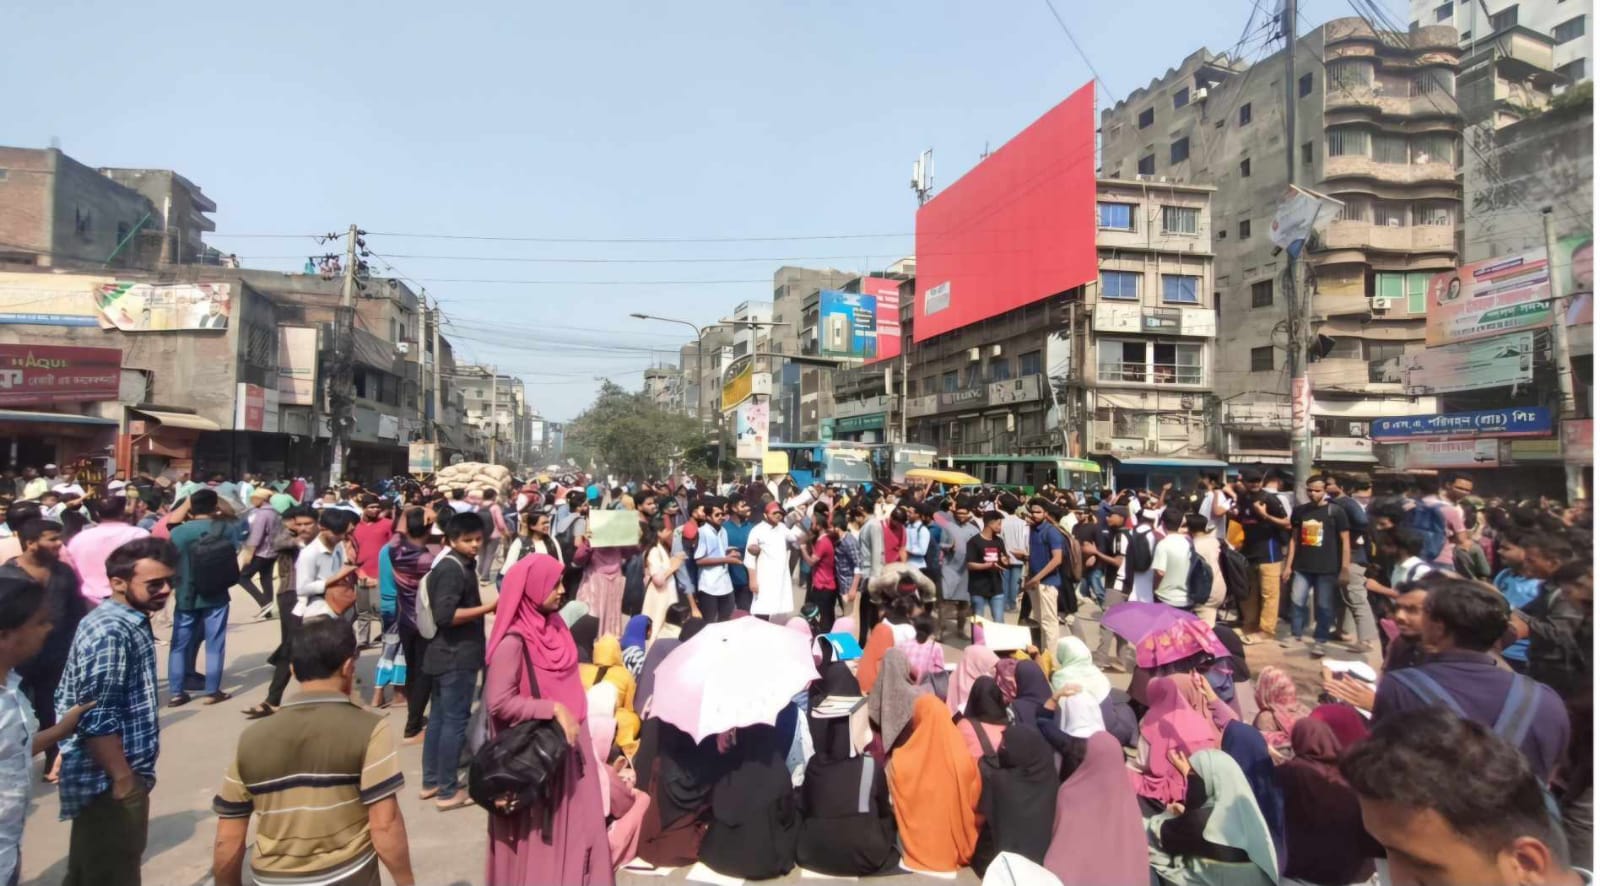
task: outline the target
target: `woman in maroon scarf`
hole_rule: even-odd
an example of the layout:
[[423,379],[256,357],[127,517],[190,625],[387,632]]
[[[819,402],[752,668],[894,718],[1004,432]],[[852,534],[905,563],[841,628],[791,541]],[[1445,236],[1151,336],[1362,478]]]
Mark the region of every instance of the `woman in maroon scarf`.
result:
[[563,598],[561,562],[545,554],[534,554],[519,561],[505,576],[487,651],[484,703],[488,705],[491,733],[531,719],[555,719],[561,724],[573,749],[569,756],[565,793],[553,815],[548,833],[541,833],[542,811],[533,810],[510,816],[491,814],[486,882],[507,886],[555,883],[600,886],[615,883],[601,791],[606,789],[605,776],[589,753],[586,697],[579,676],[577,649],[567,626],[557,613]]
[[1381,854],[1381,849],[1364,829],[1358,797],[1338,770],[1338,762],[1346,748],[1328,722],[1314,715],[1296,721],[1290,734],[1294,757],[1275,771],[1284,799],[1286,859],[1284,877],[1315,884],[1344,884],[1366,882],[1374,872],[1373,858]]

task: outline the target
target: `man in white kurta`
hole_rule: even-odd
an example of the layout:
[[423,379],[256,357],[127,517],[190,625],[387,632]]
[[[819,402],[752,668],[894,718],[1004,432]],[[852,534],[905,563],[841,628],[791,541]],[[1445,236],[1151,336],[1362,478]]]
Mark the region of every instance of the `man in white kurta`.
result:
[[789,552],[799,546],[800,530],[784,526],[782,506],[773,501],[765,506],[763,522],[751,531],[746,548],[748,568],[752,595],[751,614],[761,616],[788,615],[796,611]]

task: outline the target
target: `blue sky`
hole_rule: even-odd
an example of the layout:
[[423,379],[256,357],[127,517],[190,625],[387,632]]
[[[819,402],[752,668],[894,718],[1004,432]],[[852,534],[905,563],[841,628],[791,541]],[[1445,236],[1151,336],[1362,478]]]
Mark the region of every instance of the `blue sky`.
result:
[[[1043,1],[870,0],[863,2],[520,3],[495,0],[455,2],[112,3],[57,0],[11,5],[6,30],[19,36],[0,57],[0,82],[13,83],[0,124],[0,144],[43,147],[56,137],[65,151],[88,165],[171,167],[202,186],[219,205],[214,246],[238,253],[248,266],[296,270],[316,247],[310,239],[224,236],[341,231],[353,221],[372,233],[368,245],[442,301],[458,354],[526,377],[531,401],[552,419],[571,418],[590,401],[600,376],[636,388],[653,349],[672,360],[687,330],[629,319],[634,310],[710,323],[744,299],[771,299],[771,272],[781,264],[872,270],[911,252],[915,202],[908,185],[911,162],[927,146],[936,150],[936,186],[946,184],[1092,76]],[[1121,0],[1113,4],[1055,0],[1058,8],[1116,100],[1203,45],[1217,52],[1235,46],[1253,7],[1251,1]],[[784,237],[874,234],[884,237],[753,242],[546,243],[414,238],[396,234],[595,239]],[[1309,0],[1301,29],[1350,11],[1332,0]]]

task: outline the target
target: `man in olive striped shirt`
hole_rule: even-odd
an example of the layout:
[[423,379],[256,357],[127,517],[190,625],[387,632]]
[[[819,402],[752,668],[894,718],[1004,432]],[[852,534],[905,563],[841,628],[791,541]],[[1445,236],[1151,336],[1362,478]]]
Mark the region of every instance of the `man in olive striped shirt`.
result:
[[349,701],[358,649],[352,628],[341,618],[308,619],[293,641],[292,668],[302,690],[272,716],[250,725],[241,737],[234,760],[212,805],[219,818],[212,870],[219,886],[241,884],[249,818],[257,817],[256,846],[251,862],[253,882],[266,886],[378,886],[380,860],[398,886],[414,884],[404,823],[396,796],[403,783],[394,736],[387,720]]

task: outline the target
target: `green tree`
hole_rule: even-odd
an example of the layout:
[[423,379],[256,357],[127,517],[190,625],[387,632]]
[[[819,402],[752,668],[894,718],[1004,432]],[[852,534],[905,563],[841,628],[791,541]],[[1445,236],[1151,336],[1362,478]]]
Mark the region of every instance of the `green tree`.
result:
[[567,426],[567,436],[573,452],[586,454],[619,477],[659,477],[666,473],[671,462],[681,463],[705,445],[706,433],[695,419],[663,410],[641,392],[629,392],[609,381],[604,381],[594,403]]

